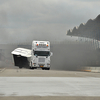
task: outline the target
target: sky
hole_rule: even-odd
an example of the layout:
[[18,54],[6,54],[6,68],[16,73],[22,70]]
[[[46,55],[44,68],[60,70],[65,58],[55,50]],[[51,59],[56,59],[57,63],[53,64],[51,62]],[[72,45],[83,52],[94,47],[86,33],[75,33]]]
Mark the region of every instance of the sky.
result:
[[59,41],[67,40],[70,38],[66,36],[66,31],[70,29],[72,29],[76,26],[78,26],[82,23],[86,23],[89,19],[95,19],[100,13],[100,0],[0,0],[0,43],[20,43],[29,42],[35,40],[40,40]]

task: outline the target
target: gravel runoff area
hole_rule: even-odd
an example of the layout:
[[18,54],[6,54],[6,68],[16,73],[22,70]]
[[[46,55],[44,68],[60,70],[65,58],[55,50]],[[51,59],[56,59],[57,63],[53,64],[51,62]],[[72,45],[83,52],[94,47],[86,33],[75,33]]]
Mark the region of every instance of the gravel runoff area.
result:
[[[17,69],[19,68],[14,69],[10,69],[2,68],[0,70],[0,77],[96,77],[100,78],[100,73],[85,72],[73,71],[60,71],[52,70],[48,71],[44,70],[39,70],[41,69],[37,70],[23,69]],[[88,96],[90,97],[86,96],[7,96],[3,97],[5,96],[0,96],[0,100],[100,100],[100,97]]]
[[36,70],[26,69],[22,68],[24,69],[18,69],[20,68],[13,69],[1,68],[0,71],[0,77],[100,77],[100,73],[88,72],[73,71],[65,71],[51,70],[47,71],[49,70],[45,70],[37,69],[38,70],[34,69]]
[[43,97],[39,96],[25,96],[17,97],[19,96],[15,97],[17,96],[13,96],[11,97],[0,97],[0,100],[100,100],[100,97],[86,97],[82,96],[84,97],[72,96],[74,97],[68,96],[47,96]]

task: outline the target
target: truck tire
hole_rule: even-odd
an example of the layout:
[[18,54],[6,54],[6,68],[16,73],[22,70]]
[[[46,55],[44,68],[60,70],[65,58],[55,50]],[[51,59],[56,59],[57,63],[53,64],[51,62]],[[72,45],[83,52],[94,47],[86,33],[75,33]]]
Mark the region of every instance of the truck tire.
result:
[[45,68],[45,70],[50,70],[50,68]]
[[47,68],[47,70],[50,70],[50,68]]
[[34,70],[33,66],[32,69],[33,70]]
[[23,67],[19,66],[20,69]]
[[44,68],[41,69],[44,70]]

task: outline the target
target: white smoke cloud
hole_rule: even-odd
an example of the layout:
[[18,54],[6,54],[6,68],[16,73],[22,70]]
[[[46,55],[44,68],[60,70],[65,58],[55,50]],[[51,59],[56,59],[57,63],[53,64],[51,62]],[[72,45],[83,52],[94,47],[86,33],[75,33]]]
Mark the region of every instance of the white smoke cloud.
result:
[[55,40],[63,40],[66,36],[66,31],[69,29],[79,25],[81,23],[85,23],[88,19],[93,18],[95,18],[99,13],[100,5],[99,0],[58,0],[15,0],[0,0],[0,30],[2,30],[0,34],[1,36],[0,41],[3,42],[8,42],[6,43],[12,42],[12,39],[15,42],[30,41],[34,39],[38,39]]

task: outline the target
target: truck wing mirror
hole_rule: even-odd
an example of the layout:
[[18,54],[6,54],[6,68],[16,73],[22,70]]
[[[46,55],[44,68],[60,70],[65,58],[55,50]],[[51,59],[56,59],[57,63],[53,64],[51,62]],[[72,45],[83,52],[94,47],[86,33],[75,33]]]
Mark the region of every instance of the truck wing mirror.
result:
[[53,52],[50,52],[50,56],[53,56]]

